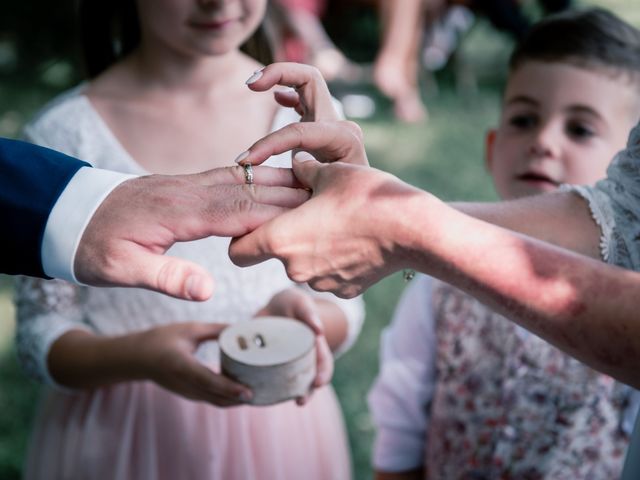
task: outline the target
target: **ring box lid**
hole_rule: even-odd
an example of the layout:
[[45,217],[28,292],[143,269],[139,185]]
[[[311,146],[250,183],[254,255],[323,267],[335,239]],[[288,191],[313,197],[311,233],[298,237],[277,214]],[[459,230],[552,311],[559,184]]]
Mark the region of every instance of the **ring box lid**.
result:
[[311,350],[315,343],[315,334],[308,326],[299,321],[284,317],[259,317],[251,321],[235,324],[225,329],[219,337],[219,345],[224,354],[236,362],[257,367],[264,367],[285,364],[303,356]]

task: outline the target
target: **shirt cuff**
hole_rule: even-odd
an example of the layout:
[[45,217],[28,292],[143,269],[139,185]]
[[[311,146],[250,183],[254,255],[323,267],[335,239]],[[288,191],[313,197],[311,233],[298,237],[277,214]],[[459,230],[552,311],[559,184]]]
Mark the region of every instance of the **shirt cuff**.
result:
[[119,184],[136,176],[88,167],[83,167],[77,171],[60,196],[51,211],[45,228],[41,250],[41,256],[44,273],[48,276],[65,280],[78,284],[74,270],[75,255],[81,238],[85,229],[96,210],[104,200]]
[[376,435],[373,451],[373,465],[376,470],[386,472],[400,472],[412,470],[424,465],[426,450],[426,441],[423,435],[416,432],[412,432],[399,430],[393,430],[380,428]]

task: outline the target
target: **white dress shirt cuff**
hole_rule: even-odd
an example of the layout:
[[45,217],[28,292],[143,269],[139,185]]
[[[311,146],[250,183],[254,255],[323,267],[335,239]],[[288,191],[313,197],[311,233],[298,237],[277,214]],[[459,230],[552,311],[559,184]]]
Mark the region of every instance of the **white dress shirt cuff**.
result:
[[99,206],[110,193],[121,183],[136,176],[88,167],[83,167],[76,172],[61,194],[50,213],[45,229],[41,249],[41,254],[43,269],[46,275],[75,283],[79,283],[75,276],[74,267],[75,255],[81,238],[88,223]]

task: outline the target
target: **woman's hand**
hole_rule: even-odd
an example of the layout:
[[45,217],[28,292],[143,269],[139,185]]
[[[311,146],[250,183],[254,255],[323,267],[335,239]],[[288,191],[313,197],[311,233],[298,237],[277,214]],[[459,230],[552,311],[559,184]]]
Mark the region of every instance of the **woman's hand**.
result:
[[[313,298],[308,294],[299,288],[294,287],[282,291],[273,296],[267,305],[257,312],[255,316],[281,316],[296,319],[308,325],[316,335],[317,372],[312,387],[317,388],[330,382],[333,372],[333,356],[327,342],[317,306]],[[298,403],[303,403],[307,398],[299,398]]]
[[312,66],[298,63],[286,62],[282,62],[269,65],[256,72],[247,80],[247,84],[252,91],[265,91],[277,85],[292,87],[295,90],[283,91],[275,91],[274,96],[277,102],[286,107],[294,108],[301,117],[301,121],[305,122],[316,121],[332,121],[341,120],[341,116],[336,109],[327,85],[322,75],[318,69]]
[[274,219],[248,235],[233,240],[229,250],[232,261],[239,266],[253,265],[274,257],[282,261],[290,278],[298,283],[308,283],[315,290],[330,291],[343,298],[352,298],[382,278],[400,269],[414,267],[420,252],[416,252],[417,238],[428,238],[429,231],[414,232],[412,225],[423,218],[428,209],[435,211],[439,204],[438,200],[386,173],[377,170],[339,162],[328,165],[319,163],[300,152],[294,160],[294,172],[302,184],[313,191],[312,198],[301,206]]
[[239,405],[247,402],[252,396],[251,390],[206,367],[193,356],[200,344],[206,341],[215,340],[227,325],[192,322],[165,325],[131,335],[133,342],[129,343],[135,348],[134,357],[142,377],[150,379],[159,385],[175,393],[192,400],[203,401],[222,407]]
[[[258,165],[274,154],[292,150],[304,150],[313,154],[317,160],[326,163],[341,161],[363,165],[369,165],[363,145],[362,132],[358,125],[352,122],[344,121],[336,109],[328,88],[321,74],[315,67],[294,63],[274,63],[255,73],[248,81],[249,88],[255,91],[265,91],[276,85],[292,86],[296,91],[279,91],[274,94],[277,101],[284,106],[294,108],[301,116],[301,122],[291,124],[258,141],[245,152],[239,155],[237,161],[242,164]],[[307,133],[307,125],[313,125],[312,133]]]

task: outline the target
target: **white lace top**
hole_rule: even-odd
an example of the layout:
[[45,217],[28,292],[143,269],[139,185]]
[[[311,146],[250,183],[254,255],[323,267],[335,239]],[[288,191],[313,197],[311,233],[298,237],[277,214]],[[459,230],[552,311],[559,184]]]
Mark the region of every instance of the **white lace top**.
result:
[[585,186],[563,186],[563,191],[573,191],[585,198],[589,205],[592,216],[601,229],[601,237],[600,244],[602,258],[608,263],[633,270],[640,271],[640,246],[638,242],[640,235],[640,123],[630,133],[626,149],[617,154],[607,170],[607,178],[598,182],[593,187]]
[[[21,278],[17,280],[16,299],[18,323],[17,330],[17,349],[20,362],[29,374],[46,383],[56,385],[48,372],[47,358],[50,347],[64,333],[73,329],[83,329],[104,335],[119,335],[173,322],[192,321],[233,323],[250,319],[276,293],[293,285],[280,262],[273,260],[248,268],[237,268],[228,258],[229,239],[213,237],[192,242],[177,244],[169,250],[168,254],[192,260],[208,269],[215,278],[215,289],[212,298],[202,303],[179,300],[141,289],[83,287],[56,280]],[[82,86],[60,96],[42,111],[38,117],[25,128],[25,136],[27,140],[85,160],[97,167],[135,174],[147,174],[130,156],[109,129],[82,91]],[[339,354],[348,349],[358,335],[364,316],[362,299],[344,300],[327,293],[312,292],[316,295],[329,297],[343,309],[348,320],[348,337],[339,349]],[[218,364],[218,351],[216,342],[209,342],[197,353],[203,361]],[[274,119],[273,130],[299,119],[292,110],[281,108]],[[290,167],[290,156],[284,154],[268,159],[267,166]]]

